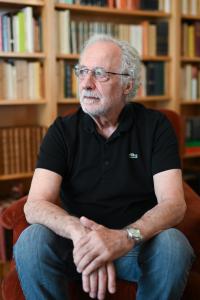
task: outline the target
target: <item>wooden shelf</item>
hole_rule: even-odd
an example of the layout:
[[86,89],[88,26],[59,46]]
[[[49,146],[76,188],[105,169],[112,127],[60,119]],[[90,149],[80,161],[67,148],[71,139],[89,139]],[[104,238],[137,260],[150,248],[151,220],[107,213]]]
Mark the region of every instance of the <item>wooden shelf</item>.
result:
[[[143,61],[170,61],[171,59],[171,57],[169,56],[142,56],[141,59]],[[74,60],[78,60],[80,56],[78,55],[80,54],[58,54],[57,57],[57,59]]]
[[142,56],[141,59],[143,61],[170,61],[171,59],[171,57],[169,56]]
[[157,102],[166,101],[170,101],[170,97],[167,95],[156,95],[154,96],[149,96],[141,97],[137,97],[133,99],[133,102]]
[[62,10],[67,9],[73,12],[83,14],[94,13],[110,15],[129,16],[139,17],[160,18],[170,18],[172,14],[159,11],[159,12],[154,11],[138,10],[120,9],[104,7],[92,6],[88,6],[71,4],[55,4],[55,8],[58,9]]
[[1,99],[0,100],[0,106],[17,105],[38,105],[47,103],[48,102],[44,99],[32,100],[27,99],[23,100],[23,99],[12,100],[6,99],[7,100]]
[[190,99],[192,100],[183,100],[181,101],[181,105],[200,105],[200,99],[194,100]]
[[57,59],[61,59],[72,60],[78,60],[79,58],[79,54],[58,54],[57,57]]
[[190,57],[182,56],[181,59],[182,62],[186,62],[191,63],[196,62],[200,62],[200,57]]
[[184,14],[181,16],[182,20],[195,20],[193,21],[197,20],[200,20],[200,15],[194,15],[188,14]]
[[63,99],[58,101],[58,104],[79,104],[80,103],[78,99],[76,98],[65,98]]
[[0,181],[5,181],[9,180],[22,179],[31,178],[33,174],[34,173],[30,172],[28,173],[19,173],[4,175],[0,175]]
[[197,153],[184,153],[183,157],[184,159],[191,158],[195,158],[200,157],[200,152],[195,152]]
[[5,58],[15,58],[32,59],[41,59],[39,58],[43,59],[45,58],[45,54],[41,52],[39,53],[26,53],[28,52],[24,53],[10,52],[0,52],[0,57]]
[[16,0],[18,1],[14,0],[1,0],[1,2],[0,0],[1,4],[8,4],[19,5],[40,6],[44,6],[44,1],[42,0]]

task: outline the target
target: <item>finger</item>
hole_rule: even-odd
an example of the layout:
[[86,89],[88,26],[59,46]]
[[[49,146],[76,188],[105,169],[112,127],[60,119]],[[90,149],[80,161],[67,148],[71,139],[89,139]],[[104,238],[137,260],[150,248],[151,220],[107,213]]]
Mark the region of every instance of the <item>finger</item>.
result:
[[[96,258],[97,256],[95,252],[89,252],[84,256],[83,256],[81,260],[76,263],[77,269],[77,271],[81,273],[82,272],[88,267],[88,265],[92,264],[92,263]],[[94,271],[95,271],[96,268],[92,269],[91,268],[88,270],[93,270],[91,271],[84,275],[88,275]]]
[[76,245],[73,250],[73,256],[74,262],[77,266],[81,260],[88,254],[91,252],[93,252],[91,248],[90,244],[87,244],[79,248]]
[[73,252],[73,256],[74,254],[75,256],[78,251],[80,253],[83,248],[86,247],[90,240],[90,236],[87,235],[83,237],[78,240],[74,246]]
[[91,260],[89,264],[83,268],[82,273],[83,271],[84,275],[88,275],[93,272],[97,269],[101,267],[105,262],[100,256],[97,257]]
[[99,300],[103,300],[105,298],[107,285],[107,271],[105,266],[101,266],[103,267],[99,268],[98,273],[98,292],[97,297]]
[[84,291],[88,293],[89,291],[90,293],[90,280],[89,276],[87,276],[83,274],[82,275],[82,286]]
[[108,263],[107,266],[108,282],[108,291],[112,294],[116,292],[116,275],[115,268],[113,263]]
[[93,271],[93,273],[89,275],[90,283],[90,290],[89,294],[91,298],[96,298],[97,294],[98,284],[98,274],[96,270],[94,273]]
[[80,218],[80,221],[83,226],[88,228],[92,230],[96,230],[100,225],[92,220],[89,219],[83,216]]

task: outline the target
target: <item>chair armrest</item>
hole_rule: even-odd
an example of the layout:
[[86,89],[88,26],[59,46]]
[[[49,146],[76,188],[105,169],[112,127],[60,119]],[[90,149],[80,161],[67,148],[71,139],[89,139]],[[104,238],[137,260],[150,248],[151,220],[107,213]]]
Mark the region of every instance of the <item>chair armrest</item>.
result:
[[177,228],[183,232],[187,237],[193,248],[196,255],[196,259],[194,265],[193,264],[193,269],[197,270],[199,274],[200,272],[200,197],[188,184],[184,182],[183,185],[187,209],[184,217],[180,224],[177,225]]
[[19,236],[24,229],[29,225],[26,220],[25,217],[23,207],[24,209],[24,205],[27,199],[27,196],[24,197],[18,200],[12,204],[7,208],[3,210],[2,214],[0,216],[0,222],[1,224],[4,228],[13,230],[13,244],[16,242]]

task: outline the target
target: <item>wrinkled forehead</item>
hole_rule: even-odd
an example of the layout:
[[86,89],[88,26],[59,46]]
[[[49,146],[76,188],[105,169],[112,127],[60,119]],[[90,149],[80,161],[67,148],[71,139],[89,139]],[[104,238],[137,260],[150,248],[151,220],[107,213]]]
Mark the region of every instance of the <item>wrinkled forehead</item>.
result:
[[121,49],[115,44],[111,42],[109,42],[99,41],[99,42],[92,43],[94,44],[88,46],[81,55],[80,60],[80,64],[88,67],[91,68],[98,67],[96,66],[102,67],[106,69],[111,68],[117,70],[121,67]]

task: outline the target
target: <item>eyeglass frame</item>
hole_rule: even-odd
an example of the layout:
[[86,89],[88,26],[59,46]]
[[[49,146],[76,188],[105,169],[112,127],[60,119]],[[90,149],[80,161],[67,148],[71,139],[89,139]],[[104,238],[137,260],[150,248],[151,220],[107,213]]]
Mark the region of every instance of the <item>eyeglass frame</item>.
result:
[[[105,80],[100,80],[97,78],[96,77],[95,70],[98,69],[102,70],[106,73],[104,74],[109,74],[123,76],[130,76],[130,74],[126,73],[119,73],[107,71],[102,67],[96,67],[92,69],[90,69],[84,66],[82,66],[82,68],[81,69],[79,63],[78,65],[77,63],[74,67],[75,74],[79,80],[83,80],[88,74],[90,71],[92,75],[92,77],[96,80],[94,81],[103,82],[107,81],[111,78],[109,76],[104,79]],[[82,74],[83,78],[80,78],[80,72],[79,74],[77,73],[78,70],[82,69],[88,72],[84,75],[83,76]]]

